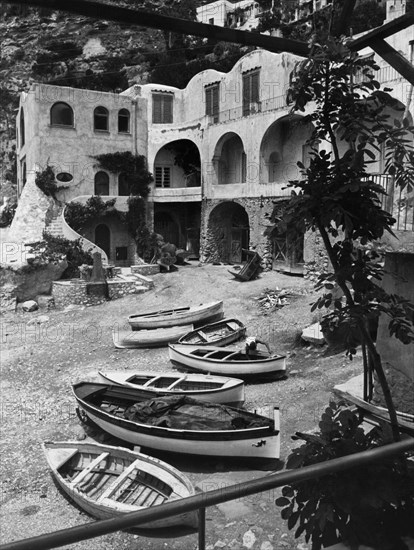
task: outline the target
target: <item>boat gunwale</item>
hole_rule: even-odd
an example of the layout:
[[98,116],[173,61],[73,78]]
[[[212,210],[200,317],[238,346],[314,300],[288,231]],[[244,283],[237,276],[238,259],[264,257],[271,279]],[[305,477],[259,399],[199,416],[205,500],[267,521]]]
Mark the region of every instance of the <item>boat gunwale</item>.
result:
[[149,312],[138,314],[133,314],[128,316],[128,321],[136,319],[138,321],[147,319],[151,320],[158,316],[161,320],[163,316],[168,316],[168,320],[170,320],[172,315],[177,312],[177,316],[181,316],[191,311],[191,313],[198,313],[212,309],[219,306],[223,306],[223,301],[219,300],[205,304],[200,304],[196,306],[188,306],[177,308],[172,308],[168,310],[162,310],[155,312]]

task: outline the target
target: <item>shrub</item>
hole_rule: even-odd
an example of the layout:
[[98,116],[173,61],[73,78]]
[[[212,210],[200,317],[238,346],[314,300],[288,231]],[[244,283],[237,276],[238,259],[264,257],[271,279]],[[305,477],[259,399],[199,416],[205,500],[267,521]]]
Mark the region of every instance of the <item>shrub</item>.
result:
[[[398,458],[390,458],[379,462],[311,479],[292,486],[285,486],[282,490],[282,495],[275,503],[282,508],[281,515],[288,523],[289,530],[296,528],[295,537],[305,534],[306,542],[312,541],[312,550],[318,550],[323,546],[330,546],[341,540],[355,549],[362,544],[385,550],[407,548],[402,540],[406,535],[414,536],[414,523],[408,519],[414,517],[414,474],[408,470],[403,460]],[[391,429],[385,424],[366,433],[361,425],[362,421],[357,414],[340,404],[331,402],[323,414],[319,423],[320,432],[309,434],[298,433],[292,439],[303,440],[304,444],[294,449],[287,459],[286,468],[300,468],[371,449],[392,441]]]
[[43,234],[43,240],[35,242],[30,244],[31,252],[35,257],[29,260],[28,270],[32,270],[51,262],[61,261],[65,257],[69,265],[61,277],[64,279],[79,277],[79,266],[84,264],[93,265],[93,260],[91,255],[83,250],[80,239],[73,241],[60,237],[54,236],[44,231]]

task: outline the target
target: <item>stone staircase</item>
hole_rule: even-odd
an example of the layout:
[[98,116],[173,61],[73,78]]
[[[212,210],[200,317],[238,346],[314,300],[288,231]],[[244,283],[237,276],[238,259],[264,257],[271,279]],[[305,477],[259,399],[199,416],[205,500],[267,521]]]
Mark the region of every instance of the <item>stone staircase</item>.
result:
[[46,231],[52,235],[56,237],[64,237],[63,230],[63,225],[61,211],[57,214],[56,214],[46,226]]

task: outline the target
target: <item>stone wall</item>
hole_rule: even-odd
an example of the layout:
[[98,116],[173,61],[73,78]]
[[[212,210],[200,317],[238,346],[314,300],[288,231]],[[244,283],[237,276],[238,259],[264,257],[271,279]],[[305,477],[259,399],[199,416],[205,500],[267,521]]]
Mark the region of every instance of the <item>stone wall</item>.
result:
[[317,232],[306,232],[304,239],[304,277],[312,281],[316,281],[319,274],[327,272],[330,268],[330,262],[326,252],[322,238]]
[[108,297],[94,295],[88,293],[88,286],[86,281],[79,280],[57,281],[54,282],[52,292],[56,308],[63,308],[73,304],[74,305],[92,306],[100,304],[110,300],[121,298],[128,295],[143,293],[149,289],[138,280],[128,281],[114,278],[107,281],[108,289]]
[[[389,318],[385,315],[380,315],[377,338],[377,349],[381,356],[383,365],[391,388],[392,395],[398,410],[414,414],[414,343],[404,344],[389,334]],[[387,253],[385,257],[385,271],[382,284],[388,293],[400,295],[414,303],[414,254],[392,253]],[[384,406],[384,400],[378,383],[375,383],[375,402]]]

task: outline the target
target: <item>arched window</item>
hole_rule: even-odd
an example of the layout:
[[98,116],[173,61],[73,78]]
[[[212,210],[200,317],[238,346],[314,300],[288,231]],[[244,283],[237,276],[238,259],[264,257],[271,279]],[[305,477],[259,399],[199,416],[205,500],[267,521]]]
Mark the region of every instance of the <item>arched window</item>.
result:
[[20,114],[20,146],[23,147],[25,143],[25,128],[24,111],[25,110],[21,109]]
[[102,171],[95,173],[94,184],[94,194],[97,195],[109,195],[109,177],[107,173]]
[[94,130],[108,131],[109,129],[109,113],[107,109],[103,107],[100,106],[94,109]]
[[118,132],[121,133],[129,133],[130,131],[130,112],[126,109],[121,109],[118,113]]
[[124,173],[120,173],[118,177],[118,195],[121,196],[129,196],[130,192],[129,180],[128,179],[127,175]]
[[74,123],[74,117],[72,108],[67,104],[63,102],[59,102],[54,104],[51,108],[50,115],[50,121],[51,125],[66,126],[73,127]]

